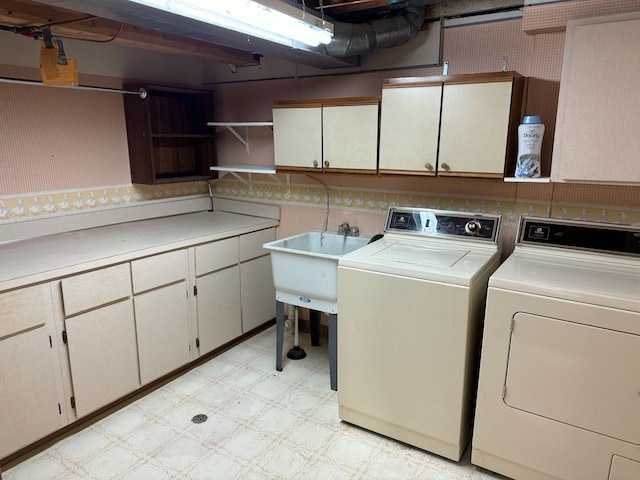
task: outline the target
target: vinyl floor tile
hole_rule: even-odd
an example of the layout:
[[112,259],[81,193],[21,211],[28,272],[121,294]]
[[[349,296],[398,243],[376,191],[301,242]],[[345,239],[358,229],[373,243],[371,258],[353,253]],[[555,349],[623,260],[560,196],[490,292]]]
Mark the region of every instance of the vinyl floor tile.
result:
[[[295,361],[285,358],[282,372],[275,371],[275,327],[271,327],[257,335],[81,431],[62,439],[46,450],[3,472],[3,480],[281,480],[497,480],[505,478],[470,465],[468,450],[459,464],[340,421],[338,414],[337,394],[329,388],[328,356],[326,344],[311,348],[308,335],[302,334],[299,341],[307,353],[306,359]],[[208,416],[204,423],[193,423],[192,418],[200,413]],[[288,338],[285,353],[293,340]]]

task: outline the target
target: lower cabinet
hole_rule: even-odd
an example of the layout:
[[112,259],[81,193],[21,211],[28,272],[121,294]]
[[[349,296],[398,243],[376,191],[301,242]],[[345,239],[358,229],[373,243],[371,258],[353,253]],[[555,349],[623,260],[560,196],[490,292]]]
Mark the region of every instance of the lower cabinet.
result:
[[140,387],[135,323],[132,299],[127,299],[65,320],[69,353],[75,410],[79,418],[100,408],[124,396]]
[[203,355],[241,335],[240,277],[238,264],[239,258],[237,236],[201,245],[195,247],[195,288],[197,345],[199,354]]
[[191,360],[188,280],[187,253],[186,249],[174,251],[137,260],[131,262],[134,297],[134,307],[141,383],[145,385],[186,364]]
[[53,329],[50,285],[46,283],[0,293],[0,309],[2,316],[0,329],[0,459],[67,425],[66,408],[62,386],[60,364],[58,358],[58,346]]
[[242,332],[245,333],[267,322],[275,317],[275,288],[273,284],[273,280],[270,256],[268,251],[262,248],[263,244],[277,239],[277,233],[274,227],[240,236],[240,274],[242,321]]
[[275,298],[269,257],[261,245],[276,238],[276,227],[158,254],[0,293],[0,459],[22,448],[174,371],[200,356],[221,346],[275,317]]
[[94,411],[118,399],[140,387],[136,330],[131,287],[130,264],[121,264],[66,278],[60,282],[65,316],[63,337],[67,343],[73,391],[72,404],[78,418]]
[[197,307],[197,325],[199,353],[202,355],[242,335],[241,322],[240,291],[240,278],[238,264],[230,267],[208,274],[196,279],[197,293],[196,299]]
[[144,385],[188,363],[191,359],[188,317],[189,305],[186,293],[187,289],[186,281],[163,287],[134,297],[141,383]]

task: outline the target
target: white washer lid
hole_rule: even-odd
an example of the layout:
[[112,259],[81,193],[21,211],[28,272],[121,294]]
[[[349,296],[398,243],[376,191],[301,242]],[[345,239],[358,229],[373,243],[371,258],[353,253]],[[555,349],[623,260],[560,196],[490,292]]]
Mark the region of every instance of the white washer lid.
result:
[[414,278],[466,286],[473,284],[477,277],[499,259],[499,250],[495,244],[470,246],[463,243],[447,240],[443,241],[425,238],[415,239],[405,239],[406,236],[395,236],[386,234],[382,239],[342,256],[338,263],[339,267],[347,267]]
[[626,261],[615,255],[563,252],[558,249],[547,249],[551,252],[532,252],[516,247],[514,253],[494,272],[489,281],[489,287],[493,287],[596,305],[640,312],[640,262],[632,259]]
[[427,244],[418,244],[415,242],[400,242],[390,244],[372,255],[373,258],[385,261],[393,261],[414,264],[424,266],[447,267],[451,267],[456,264],[459,260],[469,253],[469,249],[450,249],[434,247]]

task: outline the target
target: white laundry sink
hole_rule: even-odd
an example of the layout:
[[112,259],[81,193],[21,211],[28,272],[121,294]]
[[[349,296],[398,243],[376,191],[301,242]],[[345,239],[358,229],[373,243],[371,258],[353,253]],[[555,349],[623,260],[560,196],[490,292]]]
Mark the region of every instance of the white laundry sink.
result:
[[337,313],[337,274],[338,260],[344,255],[366,245],[369,241],[369,237],[362,237],[346,236],[342,234],[317,231],[311,231],[263,244],[264,249],[270,250],[274,284],[276,291],[276,299],[285,303],[308,308],[329,313]]

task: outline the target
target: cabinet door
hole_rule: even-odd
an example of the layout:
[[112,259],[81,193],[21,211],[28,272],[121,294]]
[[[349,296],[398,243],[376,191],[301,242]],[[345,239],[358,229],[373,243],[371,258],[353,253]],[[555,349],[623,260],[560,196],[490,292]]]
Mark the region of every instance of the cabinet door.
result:
[[205,275],[196,279],[197,293],[196,297],[197,309],[197,324],[199,344],[199,353],[202,355],[242,335],[241,320],[240,276],[238,264],[228,268]]
[[638,114],[640,110],[640,91],[637,86],[640,75],[640,13],[590,18],[567,22],[567,26],[563,66],[561,79],[551,175],[553,181],[562,181],[620,183],[640,184],[640,170],[637,159],[640,148],[640,137],[638,133]]
[[0,294],[0,310],[2,314],[0,325],[0,433],[0,459],[66,425],[66,417],[62,414],[61,406],[64,402],[61,375],[56,344],[52,339],[51,323],[53,318],[51,296],[48,283]]
[[124,396],[140,387],[136,333],[132,299],[127,299],[65,320],[73,386],[77,416],[81,417]]
[[276,167],[286,168],[295,167],[310,170],[322,170],[322,109],[320,105],[316,107],[274,108],[273,113],[274,154]]
[[271,319],[275,318],[275,304],[276,294],[272,276],[271,259],[269,255],[260,257],[240,264],[241,278],[242,332],[245,333],[258,326],[263,324]]
[[430,85],[392,88],[383,88],[382,97],[380,136],[380,148],[379,169],[381,173],[405,173],[429,175],[435,175],[437,159],[442,83]]
[[322,132],[323,138],[323,171],[330,171],[338,170],[342,171],[349,170],[355,173],[369,172],[374,174],[377,170],[377,160],[379,116],[379,104],[369,105],[323,106],[323,112]]
[[140,378],[143,385],[148,383],[186,364],[191,360],[189,324],[189,300],[187,294],[188,287],[186,281],[177,283],[134,296],[138,349],[140,368]]
[[504,173],[509,131],[513,81],[509,78],[508,80],[478,83],[444,84],[443,92],[438,175],[469,175],[502,178]]

